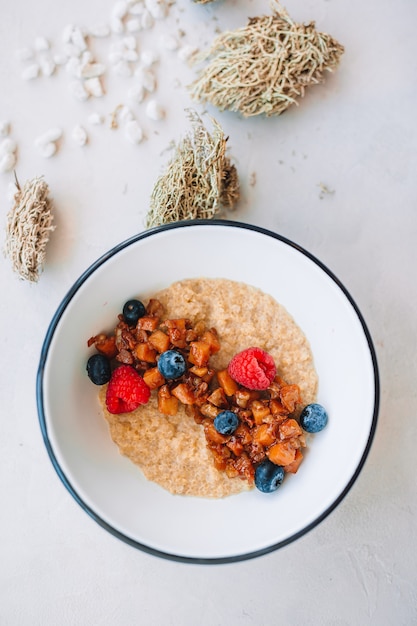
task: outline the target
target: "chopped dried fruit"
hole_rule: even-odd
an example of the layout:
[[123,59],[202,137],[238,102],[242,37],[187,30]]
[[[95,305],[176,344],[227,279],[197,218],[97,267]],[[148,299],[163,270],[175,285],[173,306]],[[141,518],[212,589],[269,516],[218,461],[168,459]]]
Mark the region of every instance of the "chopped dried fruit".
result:
[[273,359],[268,353],[261,349],[256,347],[251,347],[235,355],[230,362],[228,367],[228,371],[231,377],[237,382],[248,389],[261,390],[267,389],[276,376],[276,368]]

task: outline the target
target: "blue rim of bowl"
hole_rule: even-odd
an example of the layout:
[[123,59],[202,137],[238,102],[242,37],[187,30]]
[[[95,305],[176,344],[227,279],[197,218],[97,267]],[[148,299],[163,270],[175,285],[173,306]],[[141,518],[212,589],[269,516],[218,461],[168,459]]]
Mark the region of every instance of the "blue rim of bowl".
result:
[[[371,336],[361,312],[349,292],[336,276],[319,260],[309,252],[285,237],[267,229],[238,221],[211,219],[209,220],[187,220],[152,228],[136,235],[118,244],[103,255],[84,271],[65,296],[55,313],[50,323],[42,346],[36,381],[36,396],[39,421],[44,443],[53,466],[61,481],[75,500],[92,519],[111,534],[131,546],[151,555],[182,563],[203,564],[221,564],[238,562],[266,555],[293,542],[310,531],[322,522],[330,513],[334,511],[350,490],[360,474],[369,453],[374,436],[378,419],[380,392],[379,374],[376,354]],[[304,255],[312,261],[332,279],[344,294],[353,308],[360,322],[367,341],[372,361],[374,376],[374,406],[372,422],[366,446],[356,470],[348,483],[334,502],[319,516],[312,522],[286,539],[262,549],[246,553],[223,557],[190,557],[164,552],[137,541],[115,529],[92,510],[83,500],[73,487],[58,462],[49,438],[44,409],[43,394],[43,376],[51,342],[58,324],[66,308],[83,283],[102,265],[113,256],[138,241],[163,231],[197,225],[202,226],[213,225],[251,230],[276,239],[286,244]]]

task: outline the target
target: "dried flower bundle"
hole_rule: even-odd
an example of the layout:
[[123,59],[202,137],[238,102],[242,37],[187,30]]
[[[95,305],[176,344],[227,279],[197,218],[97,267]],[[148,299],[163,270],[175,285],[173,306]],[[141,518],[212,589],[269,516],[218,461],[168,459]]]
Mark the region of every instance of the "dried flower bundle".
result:
[[226,156],[226,139],[218,122],[212,118],[213,130],[212,135],[204,126],[201,119],[195,112],[189,111],[188,114],[192,124],[192,133],[188,134],[175,148],[175,152],[165,171],[158,179],[151,194],[150,209],[147,216],[146,224],[148,228],[182,220],[202,218],[212,218],[220,212],[221,208],[233,208],[239,197],[239,183],[236,168]]
[[250,18],[246,27],[233,31],[224,32],[215,39],[211,47],[199,57],[198,61],[208,61],[207,66],[201,70],[199,76],[190,86],[191,97],[201,102],[209,102],[222,111],[227,109],[239,113],[244,117],[262,114],[268,116],[279,115],[305,95],[305,87],[322,82],[324,71],[333,72],[337,67],[345,48],[329,35],[316,30],[315,23],[301,24],[293,21],[277,0],[273,0],[271,4],[273,13],[269,16]]
[[7,216],[5,253],[11,260],[13,269],[21,278],[33,282],[37,282],[41,273],[45,259],[45,253],[50,234],[56,228],[52,225],[53,217],[51,210],[52,205],[49,195],[49,189],[42,177],[36,177],[28,181],[21,187],[16,178],[16,186],[17,190],[14,197],[14,203]]

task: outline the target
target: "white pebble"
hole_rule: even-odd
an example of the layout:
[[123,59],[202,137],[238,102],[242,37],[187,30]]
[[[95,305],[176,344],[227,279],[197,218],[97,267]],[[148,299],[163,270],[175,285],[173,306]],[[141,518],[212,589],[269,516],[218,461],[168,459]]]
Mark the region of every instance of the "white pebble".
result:
[[197,52],[197,48],[187,44],[180,48],[178,52],[178,56],[180,60],[185,61],[186,61],[190,60],[193,55]]
[[28,47],[25,47],[17,51],[17,57],[19,61],[24,62],[29,61],[33,59],[35,55],[32,49]]
[[2,137],[6,137],[10,132],[10,128],[11,126],[9,121],[5,120],[0,120],[0,136]]
[[44,55],[40,60],[40,69],[43,76],[49,77],[53,75],[55,71],[56,67],[56,65],[52,58],[48,55]]
[[134,144],[138,144],[142,141],[144,137],[142,128],[141,128],[136,120],[131,120],[126,123],[124,129],[125,136],[130,142]]
[[64,46],[64,50],[65,54],[69,57],[78,57],[82,54],[82,50],[72,43],[66,43]]
[[84,80],[84,86],[86,91],[90,96],[97,97],[102,97],[105,92],[103,86],[99,77],[94,77]]
[[139,55],[137,51],[135,50],[128,49],[124,52],[123,56],[123,60],[129,62],[135,62],[139,59]]
[[16,155],[12,152],[13,153],[9,153],[3,154],[5,155],[0,158],[0,173],[4,173],[8,172],[12,170],[16,164],[17,158],[16,160]]
[[144,99],[145,95],[145,90],[142,84],[137,84],[133,86],[128,90],[128,99],[134,103],[140,104]]
[[109,36],[111,31],[109,25],[105,23],[100,23],[102,24],[98,24],[91,26],[88,30],[88,34],[93,37],[98,38],[105,38]]
[[105,122],[105,117],[97,112],[93,112],[88,118],[88,122],[92,125],[101,125]]
[[154,18],[158,20],[166,17],[168,11],[168,7],[164,0],[145,0],[145,4],[147,9],[152,16]]
[[70,43],[71,43],[82,52],[86,50],[87,48],[87,44],[84,35],[82,31],[79,27],[73,27],[73,29],[71,35]]
[[17,151],[17,144],[15,140],[10,137],[7,137],[1,141],[0,144],[0,156],[4,156],[6,154],[11,154]]
[[56,154],[57,150],[57,144],[54,142],[51,142],[37,146],[39,154],[43,157],[46,158],[50,158]]
[[112,33],[115,34],[122,34],[124,31],[124,25],[122,20],[116,17],[112,17],[110,21],[110,28]]
[[125,124],[134,120],[135,119],[133,113],[129,107],[125,105],[123,105],[120,110],[118,114],[120,122],[123,124]]
[[62,39],[63,43],[70,43],[72,39],[72,33],[74,29],[75,28],[73,24],[67,24],[64,28],[62,32]]
[[64,65],[66,64],[68,60],[68,56],[65,53],[61,52],[63,53],[58,53],[54,54],[53,59],[55,65],[60,66]]
[[79,80],[75,80],[70,82],[69,87],[70,92],[73,96],[75,98],[80,101],[84,101],[88,99],[89,98],[89,94],[86,90],[83,83]]
[[129,77],[132,75],[132,71],[128,63],[125,60],[121,60],[114,64],[114,70],[117,75],[123,77]]
[[136,50],[137,44],[137,40],[135,36],[133,35],[129,35],[131,36],[124,36],[122,42],[125,47],[126,48],[132,50]]
[[39,146],[58,141],[62,136],[63,132],[61,128],[57,127],[52,127],[46,131],[35,140],[35,145]]
[[83,126],[79,125],[77,125],[73,128],[72,133],[72,137],[75,142],[76,143],[81,147],[85,146],[87,144],[88,140],[88,136],[86,131]]
[[155,121],[159,121],[165,117],[165,111],[161,105],[154,100],[150,100],[147,104],[146,109],[146,115],[151,119]]
[[145,90],[151,93],[155,92],[156,86],[156,78],[150,69],[138,68],[135,72],[135,76],[138,80],[138,84],[141,84]]
[[34,42],[34,47],[37,52],[46,51],[50,49],[50,44],[48,40],[44,37],[36,37],[35,41]]
[[135,33],[140,31],[141,29],[141,23],[140,19],[134,18],[133,18],[126,21],[126,28],[127,32],[131,33]]
[[85,79],[95,78],[100,76],[104,74],[106,70],[105,65],[100,63],[87,63],[81,70],[81,77]]
[[176,37],[172,35],[167,35],[162,38],[161,42],[163,46],[166,50],[173,51],[177,50],[179,46],[179,43]]
[[81,55],[80,62],[82,66],[83,67],[88,64],[94,62],[94,58],[92,53],[91,51],[87,49]]
[[143,2],[136,2],[129,7],[128,12],[129,14],[134,15],[142,15],[145,9]]
[[159,61],[159,57],[158,54],[153,51],[149,50],[144,50],[141,54],[140,59],[141,65],[146,68],[150,67]]
[[82,65],[80,59],[76,57],[70,57],[65,66],[67,73],[71,76],[76,78],[80,78],[81,77]]
[[23,70],[22,75],[22,79],[27,80],[32,80],[37,78],[39,74],[40,70],[39,64],[38,63],[34,63],[29,65]]
[[146,8],[141,17],[141,28],[147,30],[145,29],[150,29],[153,27],[154,23],[154,19],[150,12],[149,12]]
[[121,20],[125,17],[128,11],[128,3],[123,0],[118,0],[114,5],[111,12],[112,16]]

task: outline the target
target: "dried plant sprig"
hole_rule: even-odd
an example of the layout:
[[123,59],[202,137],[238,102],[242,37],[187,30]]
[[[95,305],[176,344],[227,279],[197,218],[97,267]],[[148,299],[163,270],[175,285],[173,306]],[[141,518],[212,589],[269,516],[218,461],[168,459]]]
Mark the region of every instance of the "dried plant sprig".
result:
[[14,203],[7,216],[5,250],[5,255],[11,260],[13,269],[22,279],[33,282],[37,282],[43,269],[46,253],[46,246],[49,240],[50,234],[54,229],[53,225],[52,202],[49,196],[49,187],[42,177],[36,177],[25,182],[22,188],[16,177],[16,192],[14,196]]
[[164,173],[158,178],[151,194],[150,207],[145,223],[148,228],[182,220],[202,218],[211,219],[223,208],[233,209],[239,197],[239,182],[236,168],[226,155],[226,138],[221,127],[215,119],[210,118],[213,125],[213,133],[209,132],[196,112],[188,110],[188,115],[192,125],[192,132],[186,135],[179,144],[175,146],[175,152]]
[[197,78],[190,86],[191,97],[203,103],[209,102],[222,111],[227,109],[239,113],[244,117],[262,114],[268,116],[281,115],[291,104],[297,104],[299,99],[303,97],[307,86],[323,82],[323,71],[333,72],[338,65],[345,48],[329,35],[317,31],[314,22],[303,24],[294,22],[277,0],[272,0],[271,5],[273,13],[269,16],[250,18],[246,27],[220,34],[214,41],[209,49],[201,54],[195,61],[200,62],[208,61],[207,66],[201,70]]

